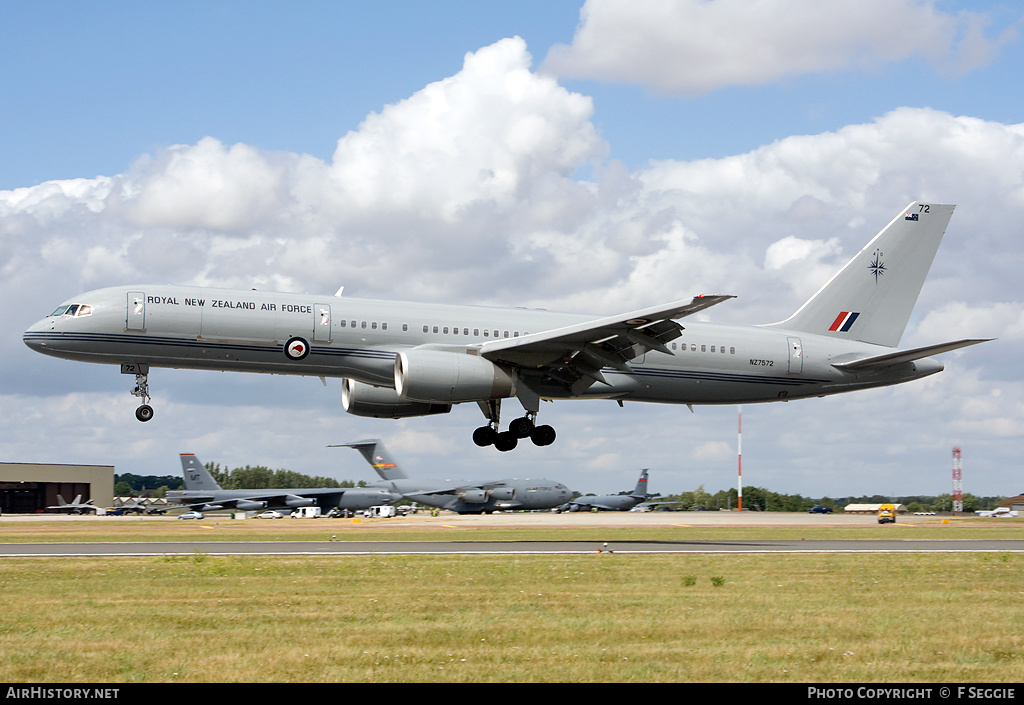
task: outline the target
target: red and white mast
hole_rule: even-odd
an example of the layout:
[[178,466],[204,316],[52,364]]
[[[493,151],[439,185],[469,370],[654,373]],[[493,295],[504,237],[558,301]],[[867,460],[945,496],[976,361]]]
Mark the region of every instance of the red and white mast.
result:
[[955,515],[963,512],[962,476],[961,457],[961,451],[959,447],[954,447],[952,453],[953,462],[952,473],[953,477],[952,510]]
[[742,408],[740,405],[738,408],[738,510],[742,512],[742,427]]

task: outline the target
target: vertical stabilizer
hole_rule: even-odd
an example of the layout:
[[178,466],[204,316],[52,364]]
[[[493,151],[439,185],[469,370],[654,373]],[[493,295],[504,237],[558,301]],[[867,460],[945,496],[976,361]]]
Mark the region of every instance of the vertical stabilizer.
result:
[[202,463],[198,459],[194,454],[188,453],[182,453],[180,456],[184,480],[185,490],[192,490],[209,491],[222,489]]
[[901,212],[830,280],[788,319],[771,326],[779,328],[893,347],[898,345],[954,209],[953,205],[914,202]]
[[352,443],[338,444],[343,447],[352,447],[359,451],[375,470],[382,479],[389,481],[403,479],[409,479],[407,475],[390,455],[381,440],[374,439]]
[[636,486],[631,496],[645,499],[649,496],[647,491],[648,485],[648,469],[643,469],[641,473]]

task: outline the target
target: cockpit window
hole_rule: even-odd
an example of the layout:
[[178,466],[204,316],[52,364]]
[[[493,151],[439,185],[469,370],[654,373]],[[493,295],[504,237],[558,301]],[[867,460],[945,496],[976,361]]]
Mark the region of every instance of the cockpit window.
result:
[[83,304],[72,304],[70,305],[63,305],[59,307],[50,314],[50,317],[54,317],[66,315],[69,316],[82,317],[92,315],[92,309],[91,305]]

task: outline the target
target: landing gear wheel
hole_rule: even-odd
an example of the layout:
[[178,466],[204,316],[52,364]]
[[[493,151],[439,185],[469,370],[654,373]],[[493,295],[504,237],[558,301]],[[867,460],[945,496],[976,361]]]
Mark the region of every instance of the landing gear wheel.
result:
[[498,433],[492,426],[483,426],[475,430],[472,437],[475,444],[480,447],[485,447],[494,444]]
[[525,417],[518,418],[512,421],[509,426],[509,433],[521,439],[530,437],[532,432],[534,429],[534,424],[532,419],[524,416]]
[[148,365],[140,364],[138,365],[122,365],[122,371],[128,369],[135,372],[136,386],[131,392],[131,395],[140,399],[142,403],[136,410],[136,417],[141,422],[146,422],[153,418],[154,413],[153,408],[149,405],[150,397],[148,390]]
[[497,433],[494,443],[496,449],[502,452],[506,452],[515,449],[518,444],[518,438],[510,432]]
[[550,445],[554,442],[556,435],[555,430],[550,425],[543,425],[533,428],[529,436],[534,444],[538,446],[545,446]]

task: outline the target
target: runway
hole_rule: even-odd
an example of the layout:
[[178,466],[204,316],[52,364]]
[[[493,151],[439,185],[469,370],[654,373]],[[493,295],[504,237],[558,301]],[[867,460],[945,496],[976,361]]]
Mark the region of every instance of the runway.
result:
[[[177,534],[168,540],[82,541],[0,543],[0,557],[36,557],[43,558],[176,556],[201,554],[215,556],[294,556],[447,555],[654,554],[871,553],[937,553],[1024,552],[1024,539],[924,539],[906,535],[903,529],[915,534],[914,525],[935,525],[942,518],[914,516],[900,517],[899,524],[888,526],[891,537],[842,540],[789,538],[774,539],[700,540],[686,538],[687,528],[718,526],[794,528],[821,527],[846,528],[878,526],[874,516],[736,512],[632,513],[609,512],[570,514],[534,513],[523,514],[412,516],[406,518],[361,520],[247,520],[240,522],[215,515],[200,523],[178,521],[169,517],[2,517],[0,523],[75,522],[83,530],[123,522],[127,539],[136,525],[165,526]],[[572,539],[572,528],[591,530],[619,528],[679,528],[679,539],[605,541]],[[558,528],[567,540],[471,540],[475,528]],[[189,533],[240,529],[253,533],[252,540],[218,540],[207,537],[193,539],[181,536]],[[407,530],[432,529],[436,533],[427,540],[410,540]],[[310,525],[322,531],[323,540],[308,540]],[[394,540],[381,539],[379,531],[399,530]],[[437,540],[437,530],[452,532],[451,539]],[[367,530],[375,532],[372,540],[360,539],[359,534]],[[289,532],[302,532],[301,540],[288,540]],[[275,533],[278,540],[267,540],[268,532]]]
[[48,543],[22,544],[0,544],[0,557],[135,557],[203,554],[212,556],[381,555],[578,554],[597,553],[634,554],[741,554],[764,553],[941,553],[1024,552],[1024,540],[774,540],[752,541],[371,541],[191,542]]

